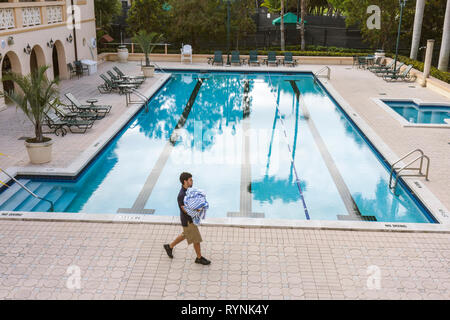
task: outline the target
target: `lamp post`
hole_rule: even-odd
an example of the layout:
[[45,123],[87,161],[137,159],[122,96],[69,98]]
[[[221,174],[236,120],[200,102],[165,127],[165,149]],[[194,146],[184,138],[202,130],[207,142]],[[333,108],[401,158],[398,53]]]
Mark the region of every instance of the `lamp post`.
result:
[[227,66],[231,66],[230,59],[230,50],[231,46],[230,41],[230,31],[231,25],[230,27],[231,22],[230,5],[233,0],[225,0],[227,3],[227,60],[226,64]]
[[396,66],[398,55],[398,50],[400,38],[401,26],[403,10],[404,6],[405,8],[406,2],[408,0],[399,0],[400,10],[400,15],[398,29],[397,39],[396,48],[396,52],[394,62],[393,77],[396,78]]

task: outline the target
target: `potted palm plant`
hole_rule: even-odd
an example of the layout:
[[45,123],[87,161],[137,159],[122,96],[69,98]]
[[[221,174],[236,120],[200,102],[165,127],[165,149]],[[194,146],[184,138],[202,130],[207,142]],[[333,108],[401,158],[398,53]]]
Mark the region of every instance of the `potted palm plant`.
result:
[[162,35],[155,32],[148,33],[148,32],[144,30],[140,30],[133,38],[133,42],[137,42],[142,49],[145,55],[145,65],[141,67],[145,77],[152,77],[154,73],[155,68],[150,62],[149,56],[155,47],[157,42],[161,39]]
[[2,92],[1,94],[9,98],[18,108],[22,110],[28,119],[33,123],[34,127],[35,137],[25,140],[25,144],[31,163],[36,164],[46,163],[51,161],[52,146],[53,142],[51,138],[44,137],[42,128],[45,118],[45,114],[57,104],[59,100],[59,94],[57,86],[59,80],[55,79],[51,81],[47,78],[46,73],[48,66],[42,66],[25,76],[13,73],[9,73],[4,76],[2,80],[9,80],[14,82],[20,90]]

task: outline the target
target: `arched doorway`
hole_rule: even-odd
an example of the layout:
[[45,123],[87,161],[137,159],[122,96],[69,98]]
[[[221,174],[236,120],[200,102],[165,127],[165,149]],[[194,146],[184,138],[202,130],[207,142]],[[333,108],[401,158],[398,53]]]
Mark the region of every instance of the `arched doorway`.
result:
[[52,55],[53,69],[53,73],[55,78],[58,77],[61,79],[67,79],[68,74],[66,62],[65,52],[64,47],[61,41],[57,40],[54,45]]
[[56,46],[54,46],[52,51],[52,55],[53,71],[54,78],[59,78],[60,74],[59,69],[58,54]]
[[30,57],[30,72],[32,72],[38,69],[38,67],[45,65],[45,58],[44,53],[42,49],[39,45],[37,45],[33,47]]
[[[21,74],[21,67],[20,62],[18,56],[13,52],[11,51],[7,53],[6,54],[1,64],[1,70],[2,80],[4,76],[4,75],[10,72]],[[15,89],[15,85],[12,81],[8,80],[9,81],[2,81],[3,91],[8,92],[14,91]],[[6,104],[10,103],[10,102],[5,96],[5,102]]]

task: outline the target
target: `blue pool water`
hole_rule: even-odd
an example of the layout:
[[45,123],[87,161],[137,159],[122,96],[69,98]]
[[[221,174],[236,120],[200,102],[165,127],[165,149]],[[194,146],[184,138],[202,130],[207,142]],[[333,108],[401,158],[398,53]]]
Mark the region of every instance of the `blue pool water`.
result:
[[412,101],[391,101],[383,100],[384,104],[385,103],[404,118],[411,123],[436,124],[446,124],[445,119],[450,119],[450,105],[437,106],[435,105],[418,105]]
[[[185,170],[193,174],[194,186],[205,190],[210,206],[206,217],[254,217],[272,219],[351,220],[430,223],[435,222],[424,207],[400,184],[397,189],[398,196],[394,196],[388,185],[389,174],[381,159],[326,91],[315,82],[311,73],[281,74],[255,73],[199,73],[178,71],[148,103],[149,113],[143,108],[84,171],[75,181],[53,180],[21,177],[22,182],[39,195],[55,202],[55,212],[94,213],[141,212],[159,215],[177,216],[179,212],[176,199],[180,187],[179,174]],[[0,211],[49,211],[48,203],[36,201],[14,184],[0,194]]]

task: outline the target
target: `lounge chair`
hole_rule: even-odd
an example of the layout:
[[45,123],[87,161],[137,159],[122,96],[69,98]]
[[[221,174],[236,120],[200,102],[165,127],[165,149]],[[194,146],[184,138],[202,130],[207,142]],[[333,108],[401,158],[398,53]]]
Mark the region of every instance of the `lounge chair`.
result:
[[111,71],[110,70],[106,73],[110,76],[111,80],[112,81],[121,84],[129,84],[136,85],[136,88],[140,87],[142,85],[143,81],[141,80],[125,79],[121,78],[117,75],[117,76]]
[[84,111],[89,111],[97,113],[98,117],[103,117],[108,113],[109,113],[112,107],[111,105],[84,105],[79,102],[71,93],[66,93],[65,95],[68,100],[72,103],[72,108]]
[[113,69],[119,76],[120,78],[125,79],[142,80],[142,82],[145,82],[146,78],[145,76],[132,76],[126,75],[116,66],[114,66]]
[[416,76],[412,76],[410,73],[413,67],[410,63],[403,72],[398,71],[397,73],[390,73],[383,75],[383,79],[387,81],[391,81],[400,79],[404,81],[407,80],[407,81],[411,81],[415,80]]
[[373,72],[379,70],[387,70],[391,68],[392,68],[393,64],[394,64],[394,60],[392,60],[389,64],[385,65],[387,64],[380,63],[380,64],[369,67],[368,70],[372,71]]
[[259,67],[260,63],[258,60],[258,55],[257,50],[253,50],[249,52],[249,61],[248,63],[250,67],[251,65],[252,64],[257,64]]
[[95,112],[82,110],[75,108],[70,109],[69,105],[67,110],[65,107],[66,105],[61,104],[54,107],[55,111],[62,120],[77,118],[83,119],[86,120],[97,120],[102,118],[104,118],[100,116]]
[[120,94],[123,94],[131,89],[137,88],[136,87],[136,85],[130,84],[120,84],[116,82],[114,82],[109,79],[103,74],[99,75],[104,81],[104,83],[98,86],[98,89],[100,93],[110,93],[118,90]]
[[293,59],[293,55],[292,52],[284,52],[283,66],[284,65],[292,65],[294,68],[297,64],[297,60],[295,59]]
[[240,56],[240,52],[238,51],[232,51],[231,54],[231,64],[237,64],[242,65],[242,62]]
[[394,64],[392,64],[392,68],[388,69],[383,69],[374,71],[375,75],[379,76],[380,77],[384,75],[385,74],[391,74],[398,73],[400,69],[404,64],[402,61],[401,63],[397,64],[395,71],[394,68]]
[[367,70],[369,70],[375,73],[375,72],[383,70],[387,70],[392,69],[392,68],[394,65],[394,60],[392,60],[392,61],[385,65],[371,67]]
[[221,64],[223,67],[223,58],[222,51],[215,51],[214,54],[214,58],[212,62],[212,66],[213,65],[216,63]]
[[274,51],[269,51],[266,59],[265,60],[267,67],[270,64],[274,64],[278,66],[278,61],[276,56],[276,52]]
[[[92,120],[80,120],[72,118],[73,119],[61,119],[59,115],[52,110],[51,110],[45,114],[45,118],[46,122],[45,123],[49,128],[53,130],[56,135],[58,135],[58,129],[62,132],[63,137],[67,132],[64,127],[65,126],[69,128],[70,132],[75,133],[85,133],[88,129],[92,128],[94,121]],[[81,131],[73,131],[72,128],[76,128]]]

